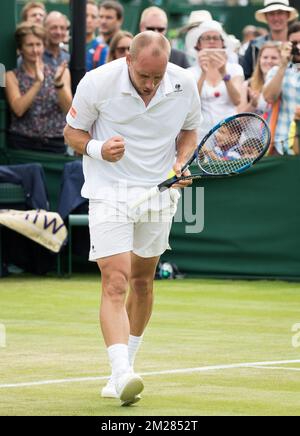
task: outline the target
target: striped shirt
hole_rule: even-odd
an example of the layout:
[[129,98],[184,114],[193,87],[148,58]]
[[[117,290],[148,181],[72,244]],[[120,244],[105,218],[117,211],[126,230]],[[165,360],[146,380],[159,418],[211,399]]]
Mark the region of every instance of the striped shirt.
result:
[[[275,147],[279,154],[293,154],[293,152],[289,146],[289,136],[292,124],[295,117],[296,108],[300,103],[300,71],[293,65],[291,65],[286,71],[282,85],[281,102],[275,137]],[[268,74],[266,83],[269,83],[277,74],[279,67],[274,67]]]

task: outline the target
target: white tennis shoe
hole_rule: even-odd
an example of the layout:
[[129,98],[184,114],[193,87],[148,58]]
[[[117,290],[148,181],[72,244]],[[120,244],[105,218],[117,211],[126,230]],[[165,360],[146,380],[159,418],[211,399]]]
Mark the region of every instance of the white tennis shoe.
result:
[[[119,397],[117,393],[116,388],[115,381],[111,378],[110,378],[105,386],[102,388],[101,395],[102,398],[113,399],[118,399]],[[134,399],[131,400],[129,404],[125,404],[128,405],[135,404],[141,400],[141,395],[136,395]]]
[[140,393],[144,390],[144,386],[142,378],[136,374],[132,373],[126,373],[118,378],[115,385],[116,391],[121,402],[121,406],[129,406],[138,402],[141,398]]
[[113,398],[117,399],[118,397],[118,395],[116,391],[115,380],[114,382],[113,378],[110,378],[105,386],[102,388],[101,395],[102,398]]

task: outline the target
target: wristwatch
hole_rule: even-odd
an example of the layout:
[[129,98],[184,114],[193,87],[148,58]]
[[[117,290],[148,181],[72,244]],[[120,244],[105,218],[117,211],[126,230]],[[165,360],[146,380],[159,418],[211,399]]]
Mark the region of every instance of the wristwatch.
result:
[[230,74],[226,74],[223,78],[224,83],[225,82],[229,82],[231,79],[231,75]]

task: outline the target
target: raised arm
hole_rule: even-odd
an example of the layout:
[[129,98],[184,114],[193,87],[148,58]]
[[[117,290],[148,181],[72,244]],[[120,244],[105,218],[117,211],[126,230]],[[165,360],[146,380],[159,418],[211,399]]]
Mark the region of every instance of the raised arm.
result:
[[67,114],[71,106],[72,102],[71,79],[70,72],[67,67],[67,63],[65,62],[60,66],[58,68],[54,80],[54,84],[57,94],[58,99],[58,103],[62,111]]
[[43,84],[44,78],[43,74],[37,77],[31,88],[22,96],[20,91],[18,79],[13,71],[9,71],[6,75],[6,86],[5,91],[8,103],[11,109],[15,114],[16,116],[21,118],[28,110],[32,105]]
[[276,74],[269,83],[266,84],[263,90],[263,94],[265,99],[268,103],[275,103],[281,95],[283,82],[287,68],[291,59],[292,45],[288,42],[283,45],[281,52],[282,59],[280,65]]

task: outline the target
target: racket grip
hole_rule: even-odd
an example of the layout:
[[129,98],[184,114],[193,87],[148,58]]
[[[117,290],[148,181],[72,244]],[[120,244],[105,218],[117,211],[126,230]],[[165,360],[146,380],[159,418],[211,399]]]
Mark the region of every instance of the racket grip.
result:
[[158,187],[157,186],[152,188],[139,197],[136,201],[130,204],[130,208],[133,209],[134,209],[140,206],[140,205],[156,196],[160,192]]

